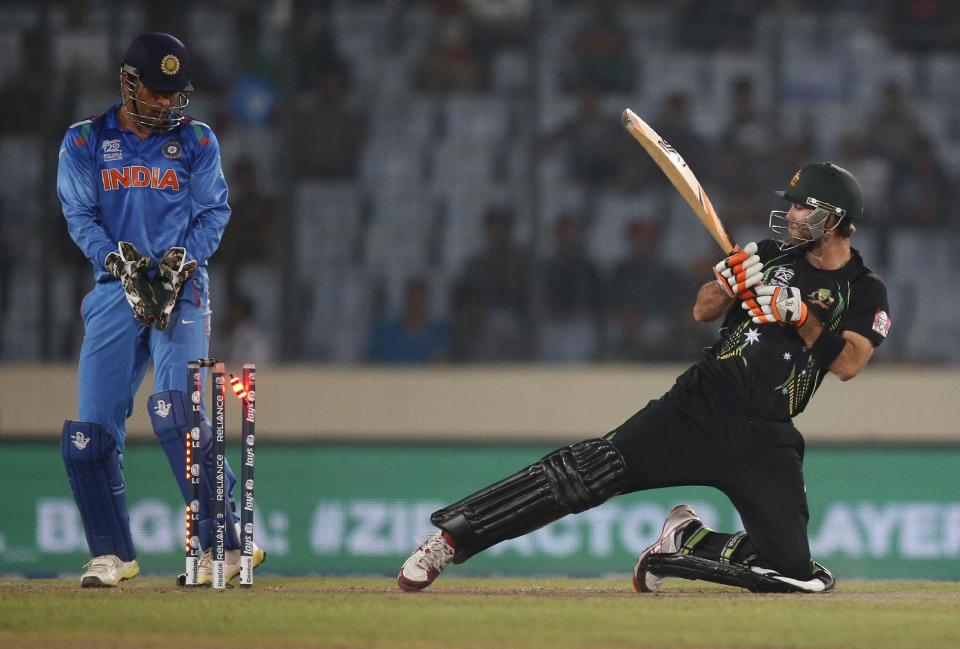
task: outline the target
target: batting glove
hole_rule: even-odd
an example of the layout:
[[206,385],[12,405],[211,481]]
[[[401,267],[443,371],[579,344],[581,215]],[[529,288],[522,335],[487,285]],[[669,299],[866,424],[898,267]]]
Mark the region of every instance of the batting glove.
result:
[[763,286],[758,286],[752,290],[756,296],[745,300],[740,304],[744,310],[748,311],[754,323],[759,324],[775,323],[790,324],[799,327],[806,322],[808,315],[808,306],[802,301],[800,289],[795,287]]
[[154,325],[156,329],[163,330],[168,326],[171,314],[175,306],[183,285],[196,269],[199,263],[195,260],[186,261],[187,254],[184,247],[173,247],[164,254],[158,265],[158,274],[152,285],[157,304],[157,313]]
[[715,266],[714,271],[717,281],[727,296],[731,298],[739,297],[743,299],[752,295],[750,289],[761,283],[763,267],[757,254],[757,243],[751,242],[746,245],[743,250],[730,255]]
[[118,251],[111,252],[106,256],[104,264],[106,269],[121,281],[127,302],[130,306],[137,321],[148,326],[153,322],[157,308],[156,301],[148,274],[152,261],[150,257],[142,256],[135,246],[129,242],[120,241],[118,245]]

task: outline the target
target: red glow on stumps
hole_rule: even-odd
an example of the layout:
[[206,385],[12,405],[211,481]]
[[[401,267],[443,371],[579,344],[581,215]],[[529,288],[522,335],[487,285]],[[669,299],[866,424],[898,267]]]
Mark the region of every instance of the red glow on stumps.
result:
[[245,400],[248,394],[248,391],[239,378],[231,373],[230,375],[230,385],[235,395],[241,400]]

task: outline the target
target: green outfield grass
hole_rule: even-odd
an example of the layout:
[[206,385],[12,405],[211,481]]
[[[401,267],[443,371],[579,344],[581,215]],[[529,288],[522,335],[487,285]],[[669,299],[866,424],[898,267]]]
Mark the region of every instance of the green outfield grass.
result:
[[955,649],[960,646],[960,582],[843,581],[834,593],[823,595],[758,595],[696,582],[668,582],[658,595],[635,595],[627,579],[442,579],[424,593],[400,593],[389,578],[263,578],[251,589],[235,588],[223,593],[175,588],[172,578],[138,578],[116,589],[80,591],[76,580],[0,580],[0,647],[47,648],[219,648],[250,649],[261,647],[505,648],[616,647],[778,648]]

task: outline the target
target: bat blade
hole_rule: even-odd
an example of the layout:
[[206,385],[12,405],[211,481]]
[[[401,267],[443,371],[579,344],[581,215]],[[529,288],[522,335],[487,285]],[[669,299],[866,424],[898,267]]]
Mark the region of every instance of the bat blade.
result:
[[692,209],[712,237],[725,253],[731,253],[736,249],[736,245],[729,236],[724,225],[715,210],[709,198],[694,174],[682,157],[674,148],[631,110],[627,108],[621,116],[626,129],[643,147]]

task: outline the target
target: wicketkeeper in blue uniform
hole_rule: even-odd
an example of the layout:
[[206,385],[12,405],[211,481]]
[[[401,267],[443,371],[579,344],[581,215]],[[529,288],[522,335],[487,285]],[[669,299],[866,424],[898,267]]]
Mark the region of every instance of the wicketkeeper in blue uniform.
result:
[[[186,502],[189,488],[184,469],[185,440],[191,407],[187,395],[187,361],[208,356],[210,325],[207,262],[217,248],[230,214],[217,140],[210,127],[183,114],[192,90],[188,51],[178,39],[165,33],[139,35],[128,48],[120,68],[121,100],[100,115],[77,123],[68,128],[60,149],[57,187],[70,235],[93,265],[96,284],[80,306],[85,329],[78,370],[78,419],[64,421],[61,449],[69,481],[80,512],[92,558],[80,582],[83,587],[113,586],[138,574],[139,568],[130,530],[121,462],[124,447],[126,419],[132,414],[134,396],[152,359],[154,367],[154,394],[147,400],[152,423]],[[200,562],[200,583],[210,583],[211,492],[201,493],[200,544],[207,549]],[[239,544],[234,525],[227,524],[227,579],[239,573]],[[210,427],[205,418],[200,437],[205,476],[213,476]],[[234,475],[227,466],[228,493],[232,493]],[[263,551],[256,550],[255,565],[263,561]],[[200,484],[213,485],[208,477]]]

